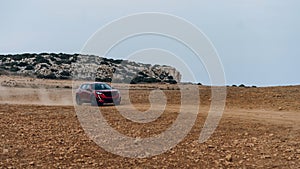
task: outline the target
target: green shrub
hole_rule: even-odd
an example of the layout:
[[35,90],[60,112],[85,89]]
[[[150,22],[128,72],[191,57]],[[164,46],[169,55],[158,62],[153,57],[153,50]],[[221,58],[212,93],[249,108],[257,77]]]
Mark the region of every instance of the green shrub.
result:
[[70,72],[69,71],[65,71],[65,70],[61,72],[60,75],[63,76],[71,76]]
[[243,84],[240,84],[239,87],[247,87]]
[[97,82],[112,82],[112,78],[108,77],[102,78],[96,77],[95,80]]
[[34,68],[35,67],[31,65],[27,65],[25,69],[26,70],[33,70]]
[[177,84],[177,81],[172,79],[167,80],[163,81],[166,83],[173,84]]
[[21,62],[17,64],[17,66],[24,67],[28,65],[29,64],[25,62]]
[[3,61],[4,63],[7,59],[7,57],[2,55],[1,56],[2,63]]
[[37,55],[35,59],[34,58],[34,62],[39,63],[46,63],[50,65],[51,65],[49,61],[50,60],[45,59],[43,56]]
[[147,83],[157,83],[162,81],[160,80],[155,78],[149,77],[137,76],[133,79],[132,79],[130,83],[132,84]]
[[37,78],[48,79],[57,79],[57,78],[54,73],[51,73],[47,75],[39,74],[38,73]]
[[171,80],[175,79],[174,78],[173,76],[169,75],[167,78]]
[[9,70],[13,72],[16,72],[20,70],[20,68],[14,66],[9,69]]

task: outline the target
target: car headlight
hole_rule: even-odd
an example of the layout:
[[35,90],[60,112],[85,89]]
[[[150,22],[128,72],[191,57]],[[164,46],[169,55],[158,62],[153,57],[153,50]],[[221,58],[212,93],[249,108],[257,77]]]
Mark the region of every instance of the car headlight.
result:
[[96,92],[96,94],[101,95],[103,93],[99,92]]

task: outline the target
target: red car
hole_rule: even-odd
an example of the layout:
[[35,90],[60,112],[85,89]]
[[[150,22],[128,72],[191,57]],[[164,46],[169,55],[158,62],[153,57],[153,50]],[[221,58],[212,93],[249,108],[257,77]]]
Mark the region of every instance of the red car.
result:
[[121,101],[121,97],[120,92],[116,89],[112,88],[111,86],[106,83],[102,82],[94,82],[90,83],[84,83],[80,85],[76,92],[76,101],[77,105],[81,105],[83,103],[91,103],[92,106],[100,106],[104,104],[105,103],[114,103],[115,105],[119,105]]

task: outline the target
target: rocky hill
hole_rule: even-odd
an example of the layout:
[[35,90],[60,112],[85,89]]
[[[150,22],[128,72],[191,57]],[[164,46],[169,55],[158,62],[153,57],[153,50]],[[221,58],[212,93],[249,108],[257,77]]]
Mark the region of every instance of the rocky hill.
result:
[[68,54],[58,53],[60,54],[52,53],[30,54],[5,55],[0,55],[0,74],[14,74],[26,76],[33,76],[38,78],[53,79],[74,79],[91,80],[122,83],[154,83],[158,82],[169,83],[176,83],[181,81],[181,74],[174,68],[169,66],[153,65],[133,62],[126,60],[116,60],[90,55]]

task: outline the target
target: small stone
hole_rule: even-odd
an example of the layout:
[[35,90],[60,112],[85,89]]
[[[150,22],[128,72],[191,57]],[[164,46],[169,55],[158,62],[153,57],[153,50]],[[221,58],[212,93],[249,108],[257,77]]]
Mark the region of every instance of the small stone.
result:
[[254,144],[252,143],[247,143],[246,146],[249,147],[254,147]]
[[208,148],[214,148],[214,146],[212,145],[208,145]]
[[30,165],[34,165],[34,162],[33,161],[28,164]]
[[258,139],[256,137],[252,137],[252,140],[256,141]]
[[5,148],[4,150],[3,148],[3,154],[5,154],[9,152],[9,150]]
[[265,159],[270,158],[272,157],[269,155],[263,155],[264,160]]
[[225,166],[227,166],[231,164],[229,161],[225,161]]
[[229,154],[227,155],[226,155],[225,159],[230,162],[232,162],[233,158],[232,160],[232,156],[233,155]]
[[292,148],[288,148],[290,149],[286,149],[285,152],[291,152],[295,150]]
[[236,145],[240,142],[238,140],[234,140],[233,143],[235,145]]
[[281,107],[278,108],[279,112],[280,111],[284,109]]
[[273,97],[281,97],[281,95],[279,94],[275,94],[277,95],[273,95]]
[[134,139],[134,144],[136,144],[140,143],[142,139],[140,137],[136,137],[135,141]]

